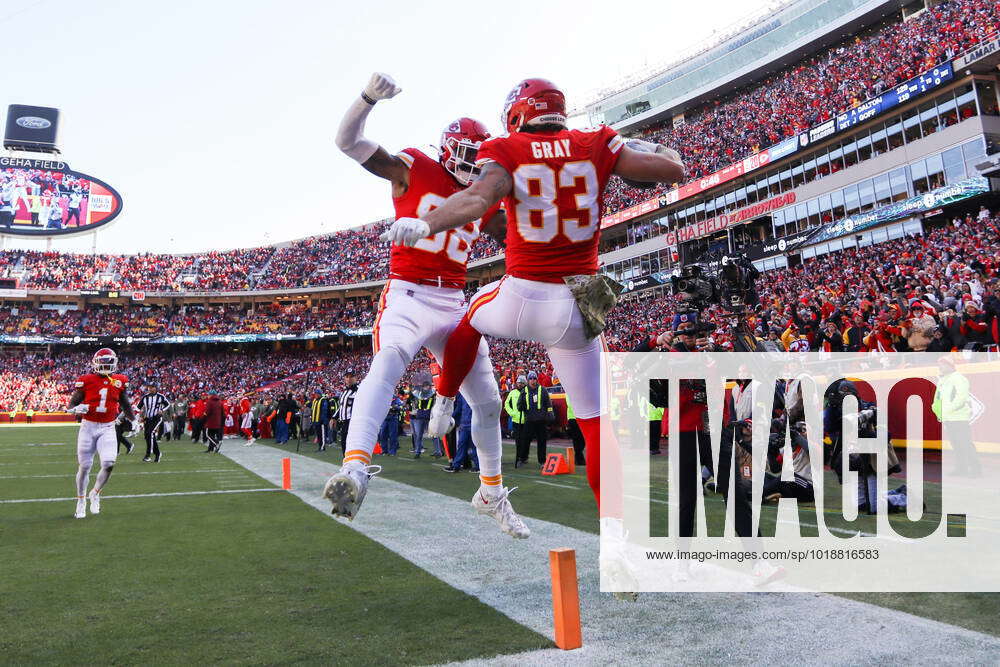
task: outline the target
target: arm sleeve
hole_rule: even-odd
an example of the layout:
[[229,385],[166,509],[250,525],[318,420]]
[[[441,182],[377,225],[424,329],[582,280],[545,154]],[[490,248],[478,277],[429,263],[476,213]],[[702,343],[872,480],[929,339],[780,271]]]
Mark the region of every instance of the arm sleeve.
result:
[[352,104],[345,113],[339,126],[336,138],[336,144],[341,151],[359,163],[362,164],[370,159],[378,149],[377,143],[363,136],[366,118],[374,107],[359,97]]

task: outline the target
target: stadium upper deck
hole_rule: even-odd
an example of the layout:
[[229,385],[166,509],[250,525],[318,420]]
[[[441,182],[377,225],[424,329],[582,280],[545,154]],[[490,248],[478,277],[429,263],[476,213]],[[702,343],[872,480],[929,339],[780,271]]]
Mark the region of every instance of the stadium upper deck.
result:
[[[1000,14],[992,0],[951,0],[919,12],[920,4],[805,0],[788,4],[776,14],[687,63],[684,68],[710,57],[741,53],[752,44],[784,35],[817,48],[822,34],[839,45],[815,55],[796,45],[797,66],[780,71],[755,87],[732,91],[729,96],[663,124],[646,128],[646,134],[680,149],[694,177],[721,169],[666,192],[631,190],[615,178],[606,195],[604,251],[629,246],[604,258],[609,263],[650,251],[639,242],[668,233],[667,247],[690,238],[710,236],[722,219],[733,228],[734,216],[761,242],[850,216],[852,198],[858,198],[860,213],[975,176],[974,163],[984,153],[991,153],[991,131],[999,135],[995,75],[968,79],[968,73],[954,71],[955,58],[971,47],[993,44]],[[76,297],[80,290],[177,295],[222,295],[237,299],[258,293],[265,299],[284,294],[376,289],[387,273],[388,249],[376,240],[384,222],[274,246],[190,255],[85,255],[12,251],[0,252],[0,288],[19,289],[8,298],[34,289]],[[472,265],[478,279],[487,279],[500,270],[501,248],[485,241],[474,249]],[[868,31],[845,41],[845,21]],[[774,48],[767,67],[778,67],[784,47]],[[896,84],[914,77],[916,81],[901,94]],[[865,170],[868,183],[846,182]],[[712,90],[729,81],[723,71]],[[917,166],[908,163],[926,156],[930,162]],[[649,109],[655,113],[677,110],[666,106]],[[679,91],[675,79],[662,84]],[[883,91],[869,102],[866,94]],[[836,203],[840,188],[845,204]]]

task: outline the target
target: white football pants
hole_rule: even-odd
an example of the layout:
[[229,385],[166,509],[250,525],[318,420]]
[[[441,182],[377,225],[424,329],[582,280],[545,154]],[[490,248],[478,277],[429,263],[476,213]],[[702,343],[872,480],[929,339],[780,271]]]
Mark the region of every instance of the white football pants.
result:
[[602,337],[588,339],[584,332],[582,316],[568,285],[527,280],[507,276],[480,289],[473,298],[469,309],[471,325],[479,332],[497,337],[537,342],[545,346],[556,373],[570,400],[577,417],[588,418],[600,416]]
[[[374,356],[368,374],[360,384],[356,395],[346,441],[346,450],[362,450],[371,455],[381,426],[387,414],[390,402],[407,367],[421,348],[426,347],[440,364],[448,337],[465,314],[467,306],[463,290],[422,285],[397,279],[390,279],[383,290],[372,335]],[[472,409],[472,438],[479,452],[482,475],[499,474],[501,445],[499,419],[500,397],[488,351],[488,346],[484,338],[480,344],[475,364],[460,389]],[[496,461],[496,471],[487,472],[483,454],[487,462]]]

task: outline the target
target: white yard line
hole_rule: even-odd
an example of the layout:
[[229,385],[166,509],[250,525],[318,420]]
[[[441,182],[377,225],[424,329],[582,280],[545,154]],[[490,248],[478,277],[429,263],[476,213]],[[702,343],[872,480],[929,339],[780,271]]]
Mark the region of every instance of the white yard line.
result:
[[[123,475],[155,475],[178,474],[211,473],[225,472],[229,473],[231,469],[209,469],[207,470],[159,471],[131,472],[115,472],[113,477],[119,477]],[[67,474],[31,475],[12,475],[0,476],[0,479],[31,479],[54,478],[75,478],[75,473],[69,473]],[[235,474],[246,475],[245,471],[241,470],[233,471]]]
[[576,490],[579,488],[574,486],[545,481],[546,480],[531,480],[535,482],[533,483],[554,487],[571,489]]
[[[568,652],[551,649],[470,662],[488,665],[561,664],[621,664],[648,665],[731,662],[809,664],[824,660],[857,664],[899,661],[973,663],[992,662],[1000,648],[1000,639],[911,615],[826,594],[788,593],[648,594],[634,604],[624,603],[598,591],[598,536],[554,523],[527,518],[533,536],[520,542],[500,533],[491,520],[473,514],[468,502],[383,478],[374,479],[357,522],[341,522],[389,548],[446,583],[473,596],[529,628],[552,638],[550,582],[548,572],[548,549],[560,547],[575,548],[580,582],[584,648]],[[261,445],[253,448],[231,448],[223,454],[276,485],[281,479],[281,458],[292,458],[292,493],[329,517],[329,504],[321,498],[323,484],[339,466]],[[414,520],[414,507],[432,511],[433,521]],[[871,632],[878,628],[891,628],[873,641]],[[476,487],[473,479],[468,482],[470,498]]]
[[[127,499],[157,497],[184,496],[192,496],[224,494],[280,491],[280,488],[270,487],[265,488],[257,488],[243,489],[176,492],[150,493],[144,494],[102,495],[102,499]],[[0,500],[0,504],[13,504],[47,502],[58,502],[76,500],[76,497],[63,497],[59,498],[46,498],[24,499]]]

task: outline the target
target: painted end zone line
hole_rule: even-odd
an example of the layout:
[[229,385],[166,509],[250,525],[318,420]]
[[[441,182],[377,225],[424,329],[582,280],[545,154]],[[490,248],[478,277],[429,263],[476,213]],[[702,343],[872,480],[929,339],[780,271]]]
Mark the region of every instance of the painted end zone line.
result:
[[[282,489],[274,487],[261,488],[224,490],[177,492],[171,492],[140,494],[114,495],[102,495],[102,498],[107,499],[142,498],[151,497],[186,496],[243,493],[262,492],[282,491]],[[32,503],[37,502],[58,502],[76,500],[76,497],[66,497],[62,498],[46,498],[28,499],[0,500],[0,504]]]

